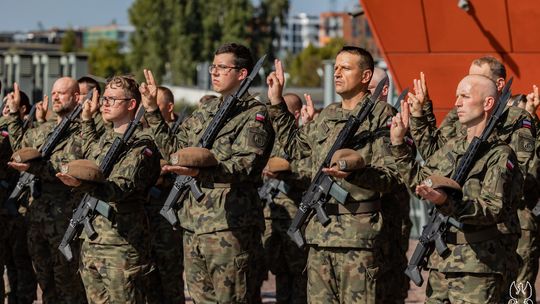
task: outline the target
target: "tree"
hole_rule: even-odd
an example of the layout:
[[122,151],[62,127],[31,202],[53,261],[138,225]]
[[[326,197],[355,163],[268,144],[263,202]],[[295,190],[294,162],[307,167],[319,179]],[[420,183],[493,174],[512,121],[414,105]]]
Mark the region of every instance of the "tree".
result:
[[66,53],[73,52],[77,50],[77,41],[75,32],[71,28],[64,33],[64,35],[61,41],[61,51]]
[[109,40],[98,40],[96,45],[88,49],[90,72],[92,74],[101,76],[107,78],[114,75],[124,74],[128,73],[129,69],[124,55],[120,53],[120,45],[117,41]]

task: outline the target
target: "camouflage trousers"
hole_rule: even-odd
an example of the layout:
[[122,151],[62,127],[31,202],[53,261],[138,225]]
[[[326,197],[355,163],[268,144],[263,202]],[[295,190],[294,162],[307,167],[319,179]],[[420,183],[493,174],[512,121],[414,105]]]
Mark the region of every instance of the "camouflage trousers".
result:
[[155,206],[149,206],[146,210],[149,221],[151,241],[151,259],[155,267],[150,272],[144,279],[146,294],[146,299],[148,304],[165,304],[174,303],[176,304],[185,303],[184,290],[183,267],[182,229],[173,230],[172,226],[163,216],[159,214],[159,208],[152,208]]
[[82,244],[81,255],[82,264],[81,269],[81,275],[86,291],[86,295],[89,303],[103,304],[108,303],[145,303],[143,296],[143,288],[142,277],[150,270],[147,252],[141,252],[131,245],[117,245],[91,244],[86,240]]
[[307,303],[307,298],[306,292],[307,288],[307,275],[304,271],[306,267],[307,259],[307,252],[299,248],[290,238],[287,233],[291,220],[282,219],[265,219],[266,228],[263,237],[263,242],[266,266],[268,264],[268,269],[276,276],[276,301],[279,303]]
[[516,280],[515,279],[516,284],[524,284],[529,283],[532,289],[530,294],[526,295],[521,293],[518,295],[519,303],[523,302],[530,296],[531,299],[536,299],[535,284],[539,268],[539,252],[537,231],[522,230],[517,249],[517,253],[522,263],[521,267],[519,269]]
[[511,283],[515,281],[517,278],[519,270],[522,268],[522,260],[517,253],[517,249],[519,242],[519,236],[515,234],[503,234],[503,236],[501,239],[504,245],[505,251],[505,255],[504,261],[506,264],[506,270],[502,277],[502,287],[501,292],[502,292],[500,297],[502,302],[508,302],[510,299],[508,291],[510,289]]
[[250,228],[216,232],[198,235],[184,230],[184,261],[187,285],[189,292],[195,303],[201,304],[206,303],[251,303],[255,289],[259,287],[255,262],[253,258],[256,249],[261,247],[261,238],[258,229]]
[[28,304],[32,304],[37,297],[36,293],[37,287],[37,283],[31,259],[28,251],[27,240],[27,229],[28,223],[23,216],[0,218],[5,224],[6,230],[3,230],[7,235],[2,245],[5,249],[5,260],[1,264],[6,266],[10,291],[7,295],[8,303]]
[[502,275],[493,273],[492,274],[470,273],[442,273],[430,268],[428,282],[426,289],[427,304],[434,304],[449,303],[458,304],[481,303],[499,303],[499,298],[501,293],[502,283]]
[[[35,271],[37,280],[42,292],[43,304],[54,303],[86,303],[83,288],[79,274],[77,273],[78,265],[78,257],[75,253],[73,260],[68,262],[58,249],[60,243],[68,223],[67,219],[63,220],[35,222],[30,220],[28,231],[28,249]],[[72,247],[74,252],[78,252],[79,246],[79,242],[73,242]]]
[[308,259],[308,281],[307,294],[309,303],[376,303],[376,290],[379,271],[379,266],[375,262],[376,258],[372,249],[347,248],[310,247]]

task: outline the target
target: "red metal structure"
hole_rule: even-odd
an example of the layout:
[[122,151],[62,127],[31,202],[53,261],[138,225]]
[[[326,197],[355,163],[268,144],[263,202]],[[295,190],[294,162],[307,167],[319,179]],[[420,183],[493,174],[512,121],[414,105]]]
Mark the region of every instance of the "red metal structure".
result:
[[460,79],[468,73],[468,69],[473,59],[486,55],[492,55],[502,60],[507,69],[508,77],[514,76],[513,93],[531,93],[533,84],[540,84],[540,6],[537,0],[469,0],[469,11],[458,7],[458,0],[360,0],[375,38],[394,78],[395,83],[399,89],[412,85],[412,80],[419,77],[420,70],[426,73],[430,95],[433,101],[438,121],[453,107],[456,86]]

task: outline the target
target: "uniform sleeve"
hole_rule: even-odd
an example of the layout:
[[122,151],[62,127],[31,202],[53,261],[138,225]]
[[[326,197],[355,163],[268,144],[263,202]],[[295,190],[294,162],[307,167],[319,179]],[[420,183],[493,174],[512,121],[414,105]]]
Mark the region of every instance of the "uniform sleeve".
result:
[[160,171],[159,160],[159,154],[156,148],[151,144],[139,144],[128,151],[122,159],[116,163],[111,174],[103,184],[84,183],[79,190],[87,192],[92,196],[106,202],[121,202],[138,191],[143,191],[155,183]]
[[430,113],[420,117],[411,117],[410,126],[410,131],[414,141],[421,156],[425,159],[429,158],[435,151],[441,147],[451,138],[455,137],[457,134],[456,126],[455,124],[458,118],[456,110],[454,109],[448,113],[438,129],[436,127],[434,119],[430,119]]
[[[197,179],[201,181],[224,183],[252,182],[260,180],[260,175],[269,158],[274,142],[274,133],[268,118],[268,114],[264,108],[260,107],[261,111],[256,113],[252,111],[246,115],[246,120],[244,124],[238,132],[238,136],[232,133],[220,136],[213,145],[212,151],[218,161],[218,165],[211,168],[201,168]],[[265,120],[256,120],[259,114]]]
[[277,105],[272,105],[268,107],[270,116],[272,120],[272,124],[276,133],[276,139],[283,147],[284,152],[288,154],[293,159],[302,159],[311,155],[311,147],[308,139],[308,135],[313,125],[314,127],[314,122],[305,125],[299,128],[297,126],[293,115],[289,113],[284,102]]
[[169,127],[163,118],[160,111],[157,110],[152,112],[146,112],[145,117],[153,134],[154,140],[163,158],[168,161],[170,157],[170,155],[178,150],[187,146],[187,133],[189,130],[189,123],[184,123],[180,126],[177,134],[171,134]]
[[14,152],[24,147],[23,144],[23,135],[24,137],[23,122],[17,113],[11,114],[6,118],[8,129],[10,144]]
[[481,187],[480,195],[476,197],[471,197],[465,194],[461,200],[457,200],[449,196],[447,202],[443,205],[437,207],[442,214],[453,216],[459,221],[465,224],[480,225],[492,225],[502,222],[508,214],[506,212],[503,207],[510,206],[520,192],[523,179],[516,160],[515,155],[506,153],[497,153],[491,157],[486,165],[486,173],[481,181],[480,185],[473,184],[468,186],[469,181],[467,181],[464,187]]

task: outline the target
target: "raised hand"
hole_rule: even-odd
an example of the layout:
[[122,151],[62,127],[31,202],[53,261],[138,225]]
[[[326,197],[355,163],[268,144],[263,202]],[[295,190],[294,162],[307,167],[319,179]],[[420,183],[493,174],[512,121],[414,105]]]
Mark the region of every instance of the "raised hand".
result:
[[45,122],[48,109],[49,99],[47,95],[44,95],[43,100],[36,103],[36,120],[39,122]]
[[534,117],[536,117],[536,112],[540,103],[539,92],[538,87],[537,85],[533,85],[533,92],[532,92],[527,95],[527,99],[525,109]]
[[390,137],[392,145],[398,145],[403,144],[405,135],[409,128],[409,123],[410,113],[409,106],[401,99],[400,104],[402,112],[393,117],[392,120],[390,133]]
[[278,104],[282,102],[282,94],[285,81],[284,73],[281,61],[279,59],[275,59],[274,63],[275,67],[275,71],[271,72],[267,77],[268,93],[268,97],[272,105]]
[[84,100],[82,104],[81,118],[83,121],[87,121],[92,119],[94,115],[98,111],[99,107],[99,96],[98,92],[96,88],[94,88],[93,91],[92,99],[90,100]]
[[409,98],[408,102],[411,107],[411,114],[416,117],[423,116],[423,107],[425,103],[429,100],[429,96],[427,86],[425,75],[422,71],[420,74],[420,79],[413,79],[414,90],[414,94],[410,93],[408,94]]
[[301,115],[302,125],[306,124],[310,122],[314,119],[315,112],[315,108],[311,97],[309,94],[304,94],[304,97],[306,101],[306,105],[302,105],[301,111]]
[[7,96],[7,103],[11,113],[18,113],[20,109],[20,100],[21,102],[20,94],[20,90],[19,85],[15,82],[13,86],[13,92],[10,92]]
[[146,82],[142,83],[139,88],[141,95],[142,103],[145,108],[147,112],[152,112],[158,109],[157,100],[157,94],[158,88],[154,76],[150,70],[145,69],[143,70]]

